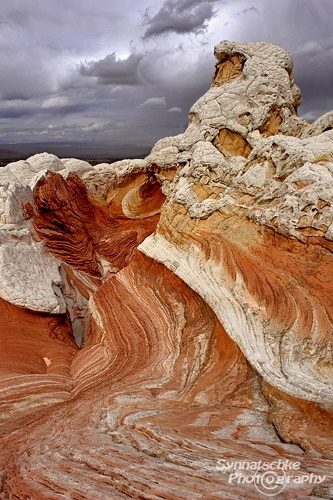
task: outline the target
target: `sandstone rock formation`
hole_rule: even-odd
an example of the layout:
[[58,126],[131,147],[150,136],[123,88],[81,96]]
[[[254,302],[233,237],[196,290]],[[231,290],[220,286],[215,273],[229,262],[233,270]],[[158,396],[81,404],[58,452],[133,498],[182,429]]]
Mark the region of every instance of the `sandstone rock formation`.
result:
[[[281,48],[264,42],[239,44],[224,41],[215,47],[217,62],[211,89],[192,106],[186,133],[159,141],[145,160],[129,160],[94,166],[76,159],[60,159],[46,153],[7,165],[0,172],[0,330],[1,450],[0,459],[0,500],[33,499],[117,500],[127,498],[184,500],[209,499],[307,498],[333,498],[333,368],[332,355],[333,295],[333,113],[329,113],[310,125],[296,114],[302,97],[292,78],[292,58]],[[259,481],[237,482],[222,465],[228,462],[278,462],[300,463],[299,474],[305,479],[298,483],[287,470],[288,483],[270,485],[259,473]]]

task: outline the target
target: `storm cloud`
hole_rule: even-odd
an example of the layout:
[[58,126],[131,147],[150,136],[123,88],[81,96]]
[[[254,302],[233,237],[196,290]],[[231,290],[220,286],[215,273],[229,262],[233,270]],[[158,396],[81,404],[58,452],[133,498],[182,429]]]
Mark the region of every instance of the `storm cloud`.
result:
[[217,10],[213,8],[214,0],[208,0],[204,1],[196,0],[184,0],[180,1],[172,0],[166,0],[160,9],[155,15],[151,16],[148,10],[145,11],[143,25],[147,27],[143,37],[145,39],[167,33],[172,32],[179,34],[204,32],[208,28],[208,23],[217,12]]
[[81,63],[80,70],[81,75],[86,76],[91,76],[96,77],[98,83],[106,85],[110,84],[121,85],[137,85],[143,82],[139,75],[138,68],[143,55],[137,54],[131,54],[125,59],[119,59],[114,52],[108,55],[104,58],[97,61],[92,61]]
[[303,94],[303,103],[299,110],[300,114],[310,121],[333,108],[333,2],[329,0],[181,0],[123,0],[119,2],[104,0],[35,0],[31,3],[24,0],[2,0],[0,15],[0,144],[62,140],[106,143],[117,146],[122,143],[149,148],[160,138],[181,133],[186,128],[190,106],[209,88],[214,68],[213,47],[222,40],[246,41],[265,40],[280,45],[291,53],[294,59],[294,77]]

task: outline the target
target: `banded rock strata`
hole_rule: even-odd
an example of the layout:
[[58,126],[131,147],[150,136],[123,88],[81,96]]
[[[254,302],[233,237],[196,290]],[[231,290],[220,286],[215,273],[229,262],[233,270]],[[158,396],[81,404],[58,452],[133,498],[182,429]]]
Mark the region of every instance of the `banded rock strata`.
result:
[[283,49],[263,42],[242,44],[222,42],[214,48],[217,62],[210,90],[192,106],[186,133],[159,141],[145,160],[128,160],[94,166],[76,159],[61,159],[45,153],[5,166],[0,173],[0,296],[1,480],[0,499],[106,499],[265,499],[254,483],[233,483],[218,465],[221,461],[300,461],[302,474],[319,474],[326,477],[321,484],[289,482],[276,498],[332,498],[333,420],[332,350],[333,192],[333,112],[325,115],[311,125],[296,115],[302,97],[292,78],[292,59]]

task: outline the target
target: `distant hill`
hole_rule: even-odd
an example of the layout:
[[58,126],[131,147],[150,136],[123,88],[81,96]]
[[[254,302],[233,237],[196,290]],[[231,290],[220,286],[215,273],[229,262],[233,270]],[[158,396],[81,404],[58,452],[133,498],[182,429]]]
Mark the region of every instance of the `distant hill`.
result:
[[8,164],[9,163],[22,159],[24,159],[24,155],[20,152],[16,150],[2,147],[0,147],[0,167],[2,167]]
[[17,150],[4,148],[0,147],[0,160],[13,159],[13,160],[18,159],[23,157],[23,154]]
[[41,143],[32,143],[0,144],[0,160],[8,160],[13,161],[31,156],[38,153],[46,152],[54,154],[61,158],[72,157],[83,159],[111,159],[115,160],[124,158],[143,157],[149,154],[151,146],[147,145],[143,146],[136,146],[123,144],[119,145],[73,142],[43,142]]

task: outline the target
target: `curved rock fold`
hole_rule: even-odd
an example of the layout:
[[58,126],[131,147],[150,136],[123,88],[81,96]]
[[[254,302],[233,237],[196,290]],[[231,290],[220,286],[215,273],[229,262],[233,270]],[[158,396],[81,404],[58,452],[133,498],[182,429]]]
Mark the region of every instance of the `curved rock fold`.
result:
[[[296,114],[302,96],[292,77],[292,59],[284,49],[262,42],[239,44],[225,41],[215,47],[217,62],[211,88],[191,107],[188,127],[184,134],[160,140],[144,160],[129,160],[92,166],[82,160],[58,158],[45,153],[5,166],[0,173],[0,356],[1,429],[0,500],[111,499],[259,499],[260,491],[254,481],[233,481],[221,463],[300,463],[298,473],[309,479],[296,483],[287,470],[288,481],[276,498],[330,498],[333,490],[333,386],[332,337],[333,313],[333,191],[333,148],[332,111],[311,125]],[[313,474],[324,478],[315,483]]]

